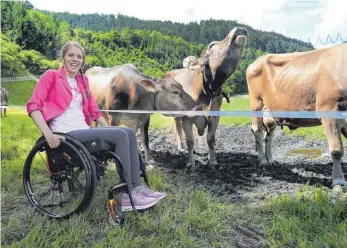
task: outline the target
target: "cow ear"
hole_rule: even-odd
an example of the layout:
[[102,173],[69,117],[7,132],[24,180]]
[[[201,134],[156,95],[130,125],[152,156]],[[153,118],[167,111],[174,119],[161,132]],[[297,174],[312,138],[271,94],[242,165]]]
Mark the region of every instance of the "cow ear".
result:
[[213,41],[208,45],[207,50],[208,52],[217,42],[218,41]]
[[142,80],[141,83],[141,85],[145,87],[145,89],[149,91],[154,92],[156,91],[155,87],[155,83],[150,80]]

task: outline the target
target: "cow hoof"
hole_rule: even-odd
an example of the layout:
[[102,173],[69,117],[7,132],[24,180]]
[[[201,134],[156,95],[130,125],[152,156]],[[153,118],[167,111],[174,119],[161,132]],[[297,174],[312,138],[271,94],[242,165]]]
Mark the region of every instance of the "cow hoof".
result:
[[269,160],[267,164],[270,166],[274,166],[275,164],[274,160]]
[[343,179],[345,178],[338,178],[333,180],[333,186],[332,184],[333,190],[335,193],[340,192],[347,192],[347,182]]
[[333,186],[333,191],[335,194],[339,194],[347,192],[347,183],[343,185],[340,184]]
[[266,160],[262,160],[261,162],[260,160],[259,166],[268,166],[268,162]]
[[148,170],[152,169],[157,166],[157,163],[153,160],[155,159],[150,159],[150,160],[146,162],[146,169]]
[[155,168],[156,167],[151,164],[147,164],[146,166],[146,170],[149,171]]
[[215,162],[210,162],[209,165],[210,170],[215,171],[216,170],[216,166],[218,165],[217,161],[213,161]]

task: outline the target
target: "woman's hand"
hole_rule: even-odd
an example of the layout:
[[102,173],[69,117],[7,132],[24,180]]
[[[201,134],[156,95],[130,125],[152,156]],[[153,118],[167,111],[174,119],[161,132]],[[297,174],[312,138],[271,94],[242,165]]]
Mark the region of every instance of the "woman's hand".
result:
[[30,113],[30,115],[31,117],[42,133],[47,141],[48,144],[50,148],[57,148],[60,144],[60,139],[61,139],[65,140],[66,139],[62,136],[54,134],[52,132],[49,128],[47,124],[44,120],[43,116],[40,110],[35,110]]
[[50,134],[46,135],[45,136],[45,137],[50,148],[55,148],[59,147],[60,143],[60,139],[65,140],[65,137],[58,135],[54,134],[51,132]]

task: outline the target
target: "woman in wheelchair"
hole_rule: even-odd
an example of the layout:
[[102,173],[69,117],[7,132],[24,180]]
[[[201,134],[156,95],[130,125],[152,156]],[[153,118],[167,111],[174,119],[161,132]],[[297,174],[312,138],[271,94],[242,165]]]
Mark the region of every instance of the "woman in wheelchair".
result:
[[[115,149],[114,151],[123,162],[123,179],[128,182],[128,191],[131,195],[135,209],[145,209],[153,206],[161,199],[165,197],[166,193],[151,191],[146,185],[141,185],[140,174],[140,163],[137,142],[135,134],[132,129],[123,127],[109,127],[97,105],[93,96],[89,88],[88,78],[83,75],[81,68],[84,64],[85,60],[85,52],[83,48],[79,43],[70,41],[61,48],[61,59],[64,65],[58,70],[48,70],[41,76],[27,105],[27,111],[29,115],[33,120],[44,136],[50,148],[58,148],[65,138],[61,135],[55,134],[56,132],[69,134],[82,143],[86,141],[98,138],[112,144]],[[122,193],[120,203],[122,211],[129,211],[133,209],[128,193]],[[90,117],[102,127],[90,127]]]

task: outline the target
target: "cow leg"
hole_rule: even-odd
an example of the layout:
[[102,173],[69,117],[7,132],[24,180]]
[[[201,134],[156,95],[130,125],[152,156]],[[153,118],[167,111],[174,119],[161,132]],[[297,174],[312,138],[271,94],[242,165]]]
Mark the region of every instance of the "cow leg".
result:
[[7,109],[5,107],[4,109],[4,117],[6,117],[6,113]]
[[195,165],[194,148],[194,135],[192,127],[192,122],[187,117],[183,117],[182,120],[183,129],[185,134],[188,151],[188,161],[186,167],[192,171],[196,170],[195,169]]
[[260,162],[260,166],[268,165],[267,164],[267,160],[264,151],[263,145],[264,135],[264,131],[263,122],[262,118],[254,117],[252,119],[252,124],[251,129],[255,137],[256,146],[256,150],[258,154],[258,161]]
[[145,157],[145,161],[148,163],[146,164],[155,165],[155,162],[150,151],[149,146],[149,138],[148,133],[150,121],[150,116],[144,123],[141,127],[140,131],[142,140],[142,144],[144,151]]
[[[264,133],[264,129],[263,118],[261,117],[252,117],[252,122],[251,131],[253,132],[255,139],[256,146],[256,150],[258,154],[258,161],[260,162],[260,166],[268,165],[267,164],[267,160],[264,152],[263,145]],[[250,94],[250,107],[251,111],[262,111],[262,110],[264,106],[263,101],[259,100],[259,96],[251,96]]]
[[177,132],[177,141],[178,149],[179,151],[183,151],[184,150],[183,147],[183,133],[182,122],[181,118],[174,118],[175,120],[175,124]]
[[215,149],[215,133],[219,123],[219,116],[212,116],[210,119],[208,126],[207,141],[208,146],[209,148],[209,152],[208,156],[209,164],[210,169],[215,170],[215,167],[218,163],[216,158]]
[[347,139],[347,119],[345,120],[340,121],[342,122],[342,126],[341,131],[342,135]]
[[264,123],[264,125],[266,128],[265,147],[265,154],[267,162],[270,165],[274,165],[274,163],[272,155],[272,142],[275,130],[276,130],[277,123],[276,123],[275,119],[267,117],[263,119]]
[[[218,163],[216,158],[215,149],[215,133],[217,129],[219,122],[220,117],[218,116],[211,116],[210,119],[208,126],[207,141],[207,142],[209,148],[209,152],[208,156],[209,164],[210,169],[215,170],[215,165],[219,164]],[[219,111],[222,104],[223,98],[223,96],[218,96],[214,98],[213,97],[209,110],[212,111]]]
[[333,162],[333,166],[332,175],[333,186],[340,185],[346,185],[346,182],[343,175],[341,167],[341,159],[344,153],[342,140],[341,137],[341,124],[339,120],[333,119],[322,119],[322,124],[326,135],[328,140],[329,148]]
[[115,117],[114,119],[113,116],[108,114],[107,113],[108,121],[109,126],[118,126],[118,124]]

